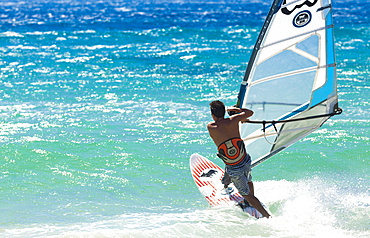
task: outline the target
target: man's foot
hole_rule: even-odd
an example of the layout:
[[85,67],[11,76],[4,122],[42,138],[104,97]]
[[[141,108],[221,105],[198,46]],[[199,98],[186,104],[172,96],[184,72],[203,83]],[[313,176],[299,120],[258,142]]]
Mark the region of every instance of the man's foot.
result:
[[221,193],[223,195],[230,195],[234,190],[234,189],[230,187],[227,187],[223,189],[222,188]]

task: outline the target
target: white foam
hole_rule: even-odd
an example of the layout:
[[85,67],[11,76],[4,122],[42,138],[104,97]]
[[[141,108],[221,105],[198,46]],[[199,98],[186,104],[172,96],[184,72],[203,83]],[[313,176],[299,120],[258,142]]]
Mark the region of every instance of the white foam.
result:
[[132,9],[125,7],[118,7],[120,8],[115,8],[116,11],[123,12],[128,12],[132,11]]
[[[275,181],[255,182],[256,193],[259,199],[269,206],[274,218],[257,220],[241,212],[237,207],[233,208],[224,207],[220,208],[203,208],[183,210],[177,209],[170,205],[162,208],[152,207],[153,212],[129,213],[122,211],[122,215],[111,217],[104,217],[100,220],[87,223],[76,223],[68,225],[32,225],[28,227],[3,230],[3,234],[8,237],[15,237],[25,235],[29,237],[154,237],[202,237],[215,235],[231,237],[343,237],[368,237],[370,233],[366,224],[366,218],[369,213],[370,204],[368,195],[364,194],[358,196],[342,190],[324,182],[318,178],[292,182],[283,180]],[[351,225],[343,225],[343,221],[352,221]],[[352,216],[347,215],[345,211],[351,211]]]
[[73,63],[82,62],[86,62],[95,57],[89,57],[83,56],[81,57],[70,58],[57,60],[56,62],[66,62]]
[[22,38],[25,37],[21,34],[16,32],[11,31],[7,31],[7,32],[0,33],[0,37],[17,37]]

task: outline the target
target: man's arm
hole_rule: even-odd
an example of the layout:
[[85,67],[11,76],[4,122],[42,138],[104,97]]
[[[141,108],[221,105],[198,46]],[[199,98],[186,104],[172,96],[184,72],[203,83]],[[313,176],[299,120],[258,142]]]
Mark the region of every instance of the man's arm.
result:
[[228,112],[234,112],[234,116],[233,114],[230,118],[231,120],[235,120],[239,121],[244,122],[248,120],[247,118],[251,117],[252,116],[254,112],[251,110],[244,108],[240,108],[232,107],[227,109]]

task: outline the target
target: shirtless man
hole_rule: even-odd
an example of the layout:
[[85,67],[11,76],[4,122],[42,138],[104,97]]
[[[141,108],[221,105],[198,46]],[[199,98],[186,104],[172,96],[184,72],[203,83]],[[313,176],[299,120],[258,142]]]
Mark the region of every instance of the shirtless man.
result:
[[238,113],[233,115],[228,118],[224,118],[225,112],[225,105],[220,101],[212,101],[210,105],[213,121],[208,124],[207,128],[211,137],[218,148],[218,156],[223,160],[226,165],[225,169],[240,194],[246,199],[249,204],[255,208],[265,217],[269,218],[270,214],[266,211],[259,201],[254,195],[254,191],[253,184],[251,180],[251,159],[245,148],[243,140],[240,138],[239,123],[248,120],[246,119],[253,115],[253,111],[241,108],[229,108],[228,111],[232,111]]

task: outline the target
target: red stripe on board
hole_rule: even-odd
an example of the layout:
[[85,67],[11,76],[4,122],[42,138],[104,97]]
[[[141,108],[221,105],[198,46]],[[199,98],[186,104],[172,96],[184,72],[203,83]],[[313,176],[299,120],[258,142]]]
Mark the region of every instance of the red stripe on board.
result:
[[[192,163],[193,167],[193,178],[196,183],[198,186],[198,188],[205,186],[211,186],[215,191],[215,187],[208,181],[201,181],[200,178],[201,173],[208,168],[205,166],[205,162],[207,162],[201,158],[200,159],[198,158],[195,162],[197,163]],[[210,204],[212,198],[210,197],[214,196],[214,192],[208,197],[205,198],[209,201]],[[199,176],[195,176],[196,173]]]
[[[194,170],[196,171],[199,177],[203,171],[207,169],[211,169],[215,167],[216,166],[212,166],[212,164],[206,163],[208,162],[201,157],[196,161],[198,162],[196,165]],[[209,201],[209,202],[212,206],[212,204],[215,199],[214,197],[215,195],[216,188],[212,182],[208,181],[205,181],[201,184],[209,186],[214,189],[211,195],[205,198]],[[199,180],[198,177],[197,180]]]
[[191,167],[193,178],[199,189],[200,188],[204,186],[208,186],[213,190],[212,194],[206,197],[205,197],[208,202],[211,206],[223,205],[227,205],[234,204],[234,202],[238,202],[242,200],[244,200],[243,199],[238,192],[228,196],[224,196],[216,197],[217,186],[211,181],[202,181],[200,178],[202,172],[207,169],[213,169],[218,170],[220,173],[221,171],[220,182],[224,174],[224,170],[217,165],[205,158],[199,155],[197,156],[192,158],[191,161]]

